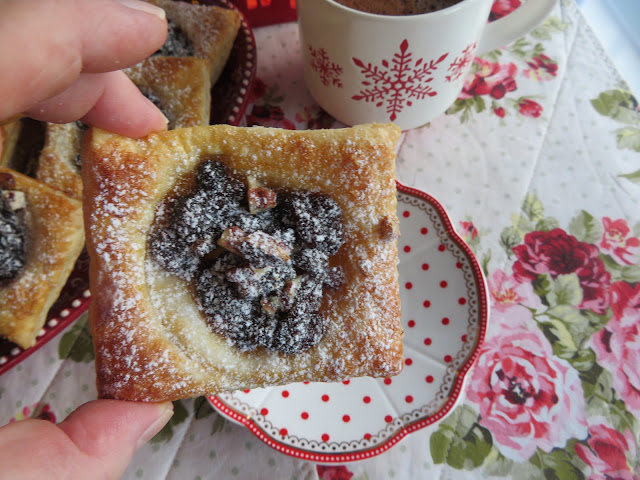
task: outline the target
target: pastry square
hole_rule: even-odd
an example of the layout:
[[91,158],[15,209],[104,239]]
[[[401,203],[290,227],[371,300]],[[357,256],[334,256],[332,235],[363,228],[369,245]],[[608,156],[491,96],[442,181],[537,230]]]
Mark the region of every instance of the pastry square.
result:
[[26,349],[34,345],[37,335],[44,324],[48,311],[58,297],[84,245],[84,234],[81,202],[70,198],[58,191],[40,182],[7,168],[0,168],[0,219],[2,248],[0,262],[0,335]]
[[393,125],[373,124],[338,130],[293,131],[259,127],[247,128],[219,125],[172,130],[133,140],[91,128],[83,146],[84,215],[90,261],[90,286],[95,295],[90,306],[90,322],[96,354],[97,385],[100,397],[145,401],[173,400],[234,390],[305,381],[337,381],[360,376],[387,377],[401,372],[403,360],[398,273],[395,155],[400,129]]
[[215,85],[228,59],[241,23],[241,15],[235,10],[215,6],[203,5],[171,0],[147,0],[148,2],[160,7],[166,11],[169,27],[169,33],[164,46],[160,49],[159,54],[165,56],[189,57],[190,56],[207,59],[209,63],[209,69],[211,84]]
[[82,194],[82,180],[80,174],[81,165],[80,158],[81,142],[83,135],[87,128],[82,122],[73,122],[66,124],[57,124],[47,123],[46,128],[44,145],[39,157],[35,177],[42,182],[63,192],[73,198],[81,200]]
[[124,70],[130,79],[136,84],[143,94],[153,102],[165,115],[169,120],[169,129],[205,125],[209,124],[211,104],[211,83],[209,71],[209,62],[203,58],[153,56],[134,66]]

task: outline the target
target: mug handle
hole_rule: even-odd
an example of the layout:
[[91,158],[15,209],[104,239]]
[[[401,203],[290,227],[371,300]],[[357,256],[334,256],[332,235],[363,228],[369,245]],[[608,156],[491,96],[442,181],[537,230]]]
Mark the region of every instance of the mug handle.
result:
[[477,48],[476,55],[495,49],[502,47],[522,36],[539,24],[550,12],[555,4],[557,0],[529,0],[515,10],[504,17],[488,24],[485,28]]

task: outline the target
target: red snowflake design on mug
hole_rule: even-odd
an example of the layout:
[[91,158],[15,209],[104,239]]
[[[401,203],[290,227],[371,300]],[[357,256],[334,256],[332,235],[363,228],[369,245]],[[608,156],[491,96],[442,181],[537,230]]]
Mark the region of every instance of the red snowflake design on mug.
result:
[[433,73],[441,62],[447,57],[448,53],[441,55],[437,60],[413,59],[413,55],[409,50],[408,40],[404,39],[400,45],[400,53],[395,53],[390,61],[383,59],[380,67],[371,63],[366,64],[361,60],[355,57],[352,59],[366,79],[361,82],[364,87],[357,95],[351,96],[355,101],[376,102],[377,108],[385,105],[391,121],[395,120],[400,112],[407,106],[412,106],[412,99],[422,100],[437,95],[437,91],[429,84],[433,79]]
[[323,48],[314,49],[310,44],[309,46],[309,50],[311,58],[311,68],[319,74],[322,84],[326,86],[333,85],[339,88],[344,88],[340,77],[341,77],[343,70],[341,66],[330,60],[325,49]]
[[446,77],[446,81],[449,82],[455,81],[468,71],[473,61],[477,44],[474,43],[467,46],[461,53],[450,65],[448,69],[449,74]]

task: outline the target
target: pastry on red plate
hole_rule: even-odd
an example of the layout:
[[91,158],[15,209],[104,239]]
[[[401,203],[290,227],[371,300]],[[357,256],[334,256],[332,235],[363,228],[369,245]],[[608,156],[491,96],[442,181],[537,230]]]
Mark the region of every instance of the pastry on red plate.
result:
[[48,311],[58,297],[84,245],[84,237],[81,202],[38,181],[7,168],[0,168],[0,290],[0,335],[24,348],[32,347],[46,319]]
[[162,8],[166,11],[169,28],[167,39],[164,45],[157,53],[163,56],[186,57],[194,57],[206,59],[209,63],[209,72],[212,86],[216,83],[229,57],[242,20],[241,16],[236,10],[210,5],[203,5],[171,0],[146,0],[151,3]]

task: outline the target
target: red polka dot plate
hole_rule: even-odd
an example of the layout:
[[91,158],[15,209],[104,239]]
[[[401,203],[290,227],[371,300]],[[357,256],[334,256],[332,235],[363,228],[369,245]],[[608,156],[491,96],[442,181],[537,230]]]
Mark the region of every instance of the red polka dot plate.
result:
[[356,461],[372,457],[388,450],[408,434],[439,421],[449,413],[460,396],[465,376],[474,361],[485,334],[488,318],[487,287],[479,264],[469,247],[455,231],[446,211],[434,198],[423,192],[398,184],[398,212],[402,236],[399,241],[399,265],[404,336],[405,366],[401,374],[391,378],[357,378],[340,383],[300,383],[283,386],[225,393],[210,398],[211,403],[224,416],[247,427],[261,440],[282,453],[302,459],[323,463]]

